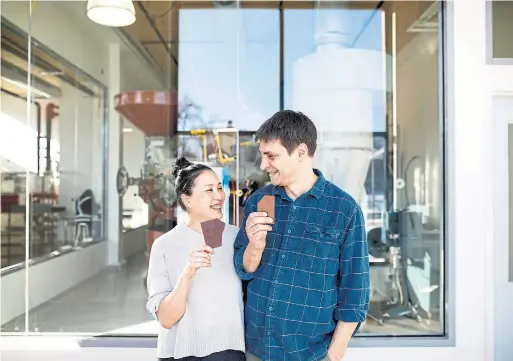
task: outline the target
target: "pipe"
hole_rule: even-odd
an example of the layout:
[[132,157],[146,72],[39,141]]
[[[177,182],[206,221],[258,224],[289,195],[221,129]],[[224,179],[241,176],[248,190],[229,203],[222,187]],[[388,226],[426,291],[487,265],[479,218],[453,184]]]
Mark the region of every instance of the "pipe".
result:
[[161,33],[157,27],[151,16],[140,0],[135,2],[140,9],[143,14],[156,34],[161,43],[167,51],[170,56],[174,62],[176,66],[178,66],[178,62],[174,55],[172,53],[170,48],[167,44]]

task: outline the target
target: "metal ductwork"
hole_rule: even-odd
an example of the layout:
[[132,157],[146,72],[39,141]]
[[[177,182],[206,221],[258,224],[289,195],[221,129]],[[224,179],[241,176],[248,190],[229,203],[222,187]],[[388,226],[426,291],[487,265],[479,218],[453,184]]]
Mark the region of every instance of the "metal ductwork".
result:
[[215,7],[224,8],[236,8],[238,4],[239,0],[214,0],[213,3]]

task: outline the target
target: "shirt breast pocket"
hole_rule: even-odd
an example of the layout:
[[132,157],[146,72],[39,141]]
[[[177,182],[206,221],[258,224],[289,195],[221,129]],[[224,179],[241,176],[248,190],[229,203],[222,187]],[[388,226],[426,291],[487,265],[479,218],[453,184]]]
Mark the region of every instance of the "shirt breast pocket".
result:
[[337,228],[326,226],[319,226],[311,224],[307,224],[302,242],[300,254],[300,263],[301,269],[312,273],[332,275],[336,274],[338,270],[339,260],[339,242],[341,231]]

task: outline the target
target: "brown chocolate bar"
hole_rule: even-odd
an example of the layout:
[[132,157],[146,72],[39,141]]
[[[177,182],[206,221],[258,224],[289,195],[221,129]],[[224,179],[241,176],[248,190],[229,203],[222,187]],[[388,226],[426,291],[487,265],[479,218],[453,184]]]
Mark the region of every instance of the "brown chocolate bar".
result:
[[202,230],[204,239],[206,244],[207,245],[213,248],[222,247],[222,236],[225,227],[225,223],[218,219],[211,219],[213,220],[206,221],[201,223]]
[[268,217],[271,217],[274,221],[275,215],[275,197],[272,195],[264,195],[264,197],[258,202],[257,206],[257,210],[260,212],[266,212]]

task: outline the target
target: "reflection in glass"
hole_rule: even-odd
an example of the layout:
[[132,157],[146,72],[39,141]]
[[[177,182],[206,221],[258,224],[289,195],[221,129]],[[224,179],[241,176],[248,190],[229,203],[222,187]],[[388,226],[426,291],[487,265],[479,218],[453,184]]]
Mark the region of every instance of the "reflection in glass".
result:
[[180,9],[179,94],[180,102],[193,104],[199,107],[199,116],[180,125],[180,130],[187,130],[201,127],[222,128],[230,126],[245,131],[256,131],[260,123],[279,109],[279,12],[274,9],[217,9]]
[[[60,61],[36,45],[27,43],[27,36],[19,33],[7,19],[3,18],[2,23],[2,160],[2,200],[10,200],[2,208],[5,227],[2,232],[2,268],[19,264],[25,260],[25,241],[26,223],[30,224],[28,259],[35,259],[55,251],[63,251],[85,243],[102,239],[103,233],[101,206],[103,194],[102,173],[102,152],[96,152],[92,158],[86,149],[93,147],[102,150],[103,113],[101,106],[104,92],[101,88],[63,65]],[[28,47],[32,48],[32,58],[28,60]]]
[[361,205],[365,215],[371,261],[371,280],[372,296],[368,322],[359,330],[359,335],[420,334],[443,334],[443,321],[440,307],[443,303],[443,288],[440,253],[443,246],[441,235],[441,185],[438,104],[439,99],[438,68],[438,27],[426,26],[438,17],[438,4],[425,2],[384,2],[374,8],[370,6],[351,6],[341,3],[322,3],[315,9],[296,9],[284,10],[284,49],[285,105],[308,115],[316,123],[318,130],[318,149],[315,156],[315,163],[328,179],[349,193]]
[[[210,165],[223,168],[229,176],[230,199],[232,220],[233,224],[239,225],[242,214],[242,198],[248,191],[248,184],[259,187],[263,186],[266,178],[259,169],[258,149],[253,140],[253,135],[263,120],[279,110],[280,98],[279,75],[280,77],[279,40],[280,35],[279,12],[275,9],[253,9],[249,8],[229,9],[180,9],[179,93],[181,107],[188,106],[188,115],[182,118],[178,126],[181,132],[208,129],[212,130],[213,137],[209,144],[207,158]],[[196,144],[197,152],[202,147]]]

